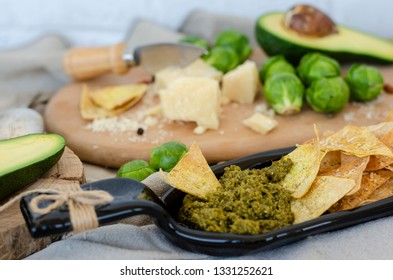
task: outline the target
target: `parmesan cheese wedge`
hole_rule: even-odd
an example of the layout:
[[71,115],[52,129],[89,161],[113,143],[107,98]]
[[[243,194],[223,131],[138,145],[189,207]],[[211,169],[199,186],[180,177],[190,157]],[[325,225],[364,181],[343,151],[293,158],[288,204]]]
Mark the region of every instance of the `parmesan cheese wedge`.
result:
[[211,78],[215,80],[219,81],[223,78],[223,73],[207,63],[202,59],[198,59],[184,68],[184,74],[189,77],[204,77]]
[[171,66],[173,67],[168,67],[161,70],[156,73],[154,77],[154,83],[152,88],[153,94],[159,94],[159,91],[168,87],[170,83],[180,77],[184,77],[184,70],[179,67]]
[[183,77],[177,79],[170,84],[168,88],[160,91],[160,98],[163,114],[168,120],[189,121],[197,122],[197,125],[208,129],[219,129],[219,123],[220,105],[221,93],[218,81],[209,78],[201,77]]
[[254,101],[260,89],[260,83],[258,75],[258,70],[255,62],[247,60],[241,65],[230,71],[223,76],[222,81],[222,89],[223,97],[232,101],[236,102],[240,104],[252,104]]
[[165,68],[159,71],[155,75],[153,90],[153,94],[159,94],[159,91],[166,88],[174,81],[179,78],[184,77],[204,77],[211,78],[220,82],[223,75],[223,73],[218,70],[201,59],[194,60],[194,62],[183,68],[177,66],[173,66]]

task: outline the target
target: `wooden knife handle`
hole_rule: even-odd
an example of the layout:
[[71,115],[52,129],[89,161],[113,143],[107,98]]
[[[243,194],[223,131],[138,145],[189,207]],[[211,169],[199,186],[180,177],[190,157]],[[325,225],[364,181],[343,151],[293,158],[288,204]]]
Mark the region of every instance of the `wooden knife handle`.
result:
[[130,68],[124,60],[123,56],[125,45],[120,43],[109,47],[87,48],[75,48],[68,51],[65,56],[64,61],[64,67],[67,74],[71,77],[77,80],[94,78],[111,72],[119,74],[125,73]]

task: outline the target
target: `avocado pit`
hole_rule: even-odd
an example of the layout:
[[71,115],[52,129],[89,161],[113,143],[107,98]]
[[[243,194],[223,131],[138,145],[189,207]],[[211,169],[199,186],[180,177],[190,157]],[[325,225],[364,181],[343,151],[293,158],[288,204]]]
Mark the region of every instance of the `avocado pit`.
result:
[[289,29],[294,31],[299,34],[312,37],[324,37],[332,34],[339,33],[334,22],[330,17],[318,9],[312,6],[308,5],[296,5],[287,12],[284,16],[284,26]]

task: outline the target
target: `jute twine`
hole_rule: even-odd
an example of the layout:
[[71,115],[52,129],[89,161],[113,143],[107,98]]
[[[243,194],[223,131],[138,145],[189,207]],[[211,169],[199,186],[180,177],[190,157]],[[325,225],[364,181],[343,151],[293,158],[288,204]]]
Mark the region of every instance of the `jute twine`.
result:
[[[96,213],[94,208],[96,205],[110,203],[114,198],[107,192],[100,190],[82,190],[79,185],[73,185],[67,188],[41,189],[37,189],[24,192],[18,195],[0,207],[0,213],[2,212],[18,201],[24,196],[34,193],[40,192],[43,193],[34,197],[31,201],[29,205],[30,210],[34,213],[43,215],[47,214],[63,205],[68,205],[71,224],[72,224],[73,232],[80,232],[95,228],[99,225]],[[46,207],[40,208],[39,206],[42,201],[51,201]]]

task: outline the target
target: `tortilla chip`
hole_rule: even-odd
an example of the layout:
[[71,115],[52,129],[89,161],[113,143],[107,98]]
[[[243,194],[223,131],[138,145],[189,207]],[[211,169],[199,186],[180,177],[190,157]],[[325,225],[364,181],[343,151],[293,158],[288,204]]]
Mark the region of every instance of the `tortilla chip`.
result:
[[90,97],[89,90],[87,85],[83,85],[82,93],[81,96],[80,109],[82,117],[87,120],[91,120],[119,115],[124,112],[131,108],[138,100],[134,99],[127,103],[123,104],[123,105],[112,110],[107,109],[99,106],[93,102],[93,101]]
[[305,195],[311,186],[313,181],[316,177],[318,173],[321,160],[324,154],[321,153],[319,148],[318,141],[313,143],[309,143],[298,146],[294,151],[285,156],[289,158],[293,162],[293,166],[282,182],[284,188],[291,192],[291,195],[295,198],[299,198]]
[[208,193],[212,192],[221,187],[220,183],[211,169],[198,145],[195,143],[191,145],[188,151],[171,171],[167,175],[163,175],[168,184],[184,192],[199,198],[206,200]]
[[350,179],[354,180],[355,184],[354,187],[345,195],[351,195],[356,192],[361,188],[362,178],[363,173],[369,161],[369,157],[358,158],[358,157],[351,156],[344,161],[342,161],[342,165],[338,168],[325,173],[321,174],[321,176],[332,176],[342,178]]
[[108,115],[108,111],[95,105],[89,96],[87,87],[88,86],[84,85],[83,86],[80,105],[80,109],[82,117],[85,119],[91,120],[92,119],[104,117]]
[[390,121],[386,122],[382,122],[375,125],[372,125],[367,127],[376,137],[380,139],[390,131],[393,129],[393,121]]
[[393,147],[393,128],[384,133],[376,134],[377,138],[380,139],[381,142],[392,149]]
[[391,179],[390,179],[378,188],[364,201],[359,205],[361,206],[378,201],[393,196],[393,180]]
[[121,85],[117,86],[105,87],[97,90],[93,90],[89,91],[89,96],[96,105],[105,109],[109,110],[113,110],[117,108],[122,107],[126,104],[128,105],[137,103],[140,100],[147,90],[147,84],[142,84]]
[[[355,160],[359,159],[359,157],[352,155],[347,154],[342,152],[340,152],[340,158],[341,158],[340,162],[340,166],[344,165],[348,163],[354,162]],[[368,156],[367,158],[369,158]]]
[[[393,158],[387,156],[383,156],[375,155],[377,156],[372,156],[368,165],[366,169],[366,171],[373,171],[381,169],[393,164]],[[393,148],[393,129],[392,129],[388,131],[384,131],[383,135],[382,133],[381,133],[377,136],[383,144],[384,144],[392,150]]]
[[360,127],[348,125],[338,132],[325,139],[321,140],[320,144],[322,150],[329,151],[334,151],[339,150],[344,152],[347,154],[354,155],[358,157],[364,157],[372,155],[380,155],[387,156],[393,158],[393,152],[384,144],[366,127]]
[[393,165],[388,165],[390,166],[386,166],[384,169],[391,171],[393,171]]
[[383,120],[383,122],[389,122],[393,121],[393,110],[390,110],[387,114]]
[[361,205],[374,191],[380,187],[385,183],[391,178],[393,177],[393,172],[386,170],[379,170],[377,171],[363,174],[361,186],[359,190],[351,195],[343,197],[340,201],[329,210],[330,212],[334,212],[352,209],[357,207]]
[[374,171],[382,169],[387,167],[393,164],[393,158],[392,158],[385,156],[380,156],[376,155],[378,156],[370,156],[370,160],[365,171]]
[[339,151],[330,151],[332,152],[327,152],[323,158],[322,159],[320,165],[319,173],[325,173],[338,168],[341,166],[341,152]]
[[309,220],[319,217],[325,212],[334,204],[344,196],[347,192],[353,188],[355,184],[354,180],[330,176],[318,176],[310,189],[302,198],[293,200],[291,207],[292,211],[294,214],[294,224],[300,223]]

